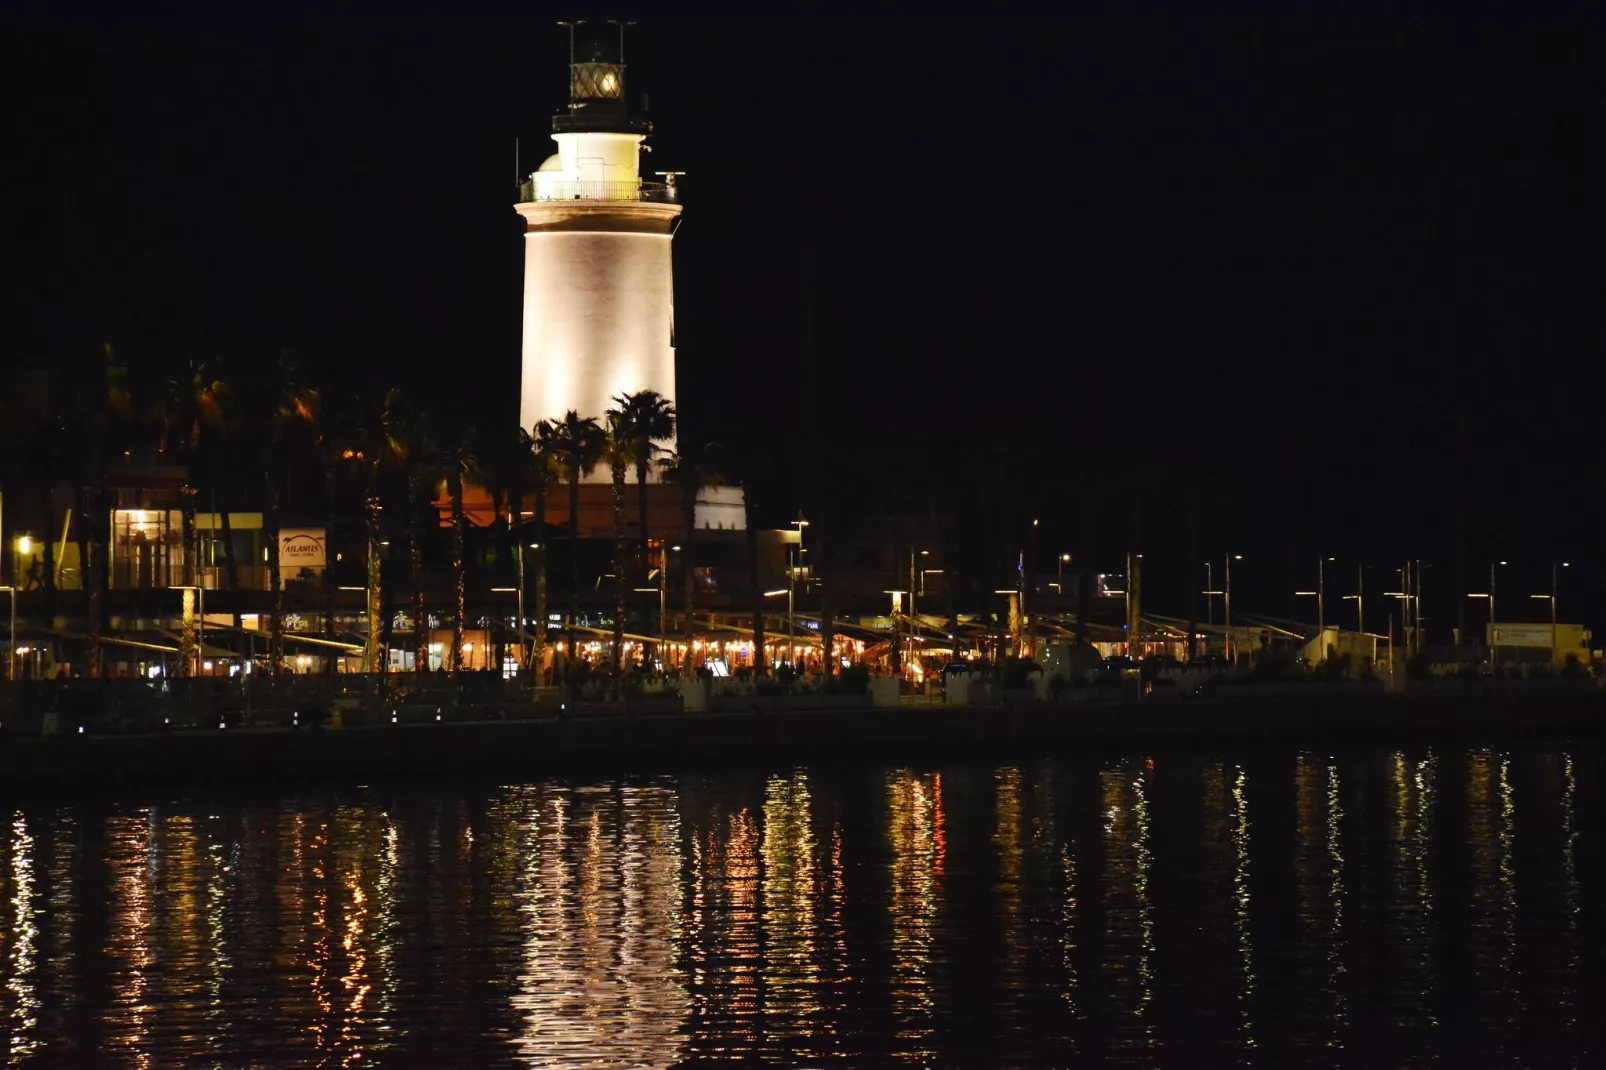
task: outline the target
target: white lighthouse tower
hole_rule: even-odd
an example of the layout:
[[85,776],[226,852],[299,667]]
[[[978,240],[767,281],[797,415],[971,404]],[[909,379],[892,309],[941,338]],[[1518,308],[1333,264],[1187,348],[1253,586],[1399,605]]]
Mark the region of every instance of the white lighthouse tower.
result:
[[[676,396],[671,238],[681,215],[673,173],[666,184],[641,181],[639,161],[652,124],[630,114],[627,104],[622,24],[582,40],[576,52],[576,25],[570,25],[570,102],[552,121],[558,151],[522,183],[515,208],[526,224],[520,420],[525,429],[573,410],[583,417],[601,418],[617,395],[652,389],[672,402]],[[592,480],[607,481],[607,471],[593,473]]]

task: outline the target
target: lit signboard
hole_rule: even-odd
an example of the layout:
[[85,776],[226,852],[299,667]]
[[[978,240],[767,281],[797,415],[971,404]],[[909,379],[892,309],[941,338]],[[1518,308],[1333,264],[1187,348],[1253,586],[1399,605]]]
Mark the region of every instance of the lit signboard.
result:
[[279,560],[281,569],[294,573],[304,568],[322,569],[326,564],[325,530],[321,529],[284,529],[279,534]]

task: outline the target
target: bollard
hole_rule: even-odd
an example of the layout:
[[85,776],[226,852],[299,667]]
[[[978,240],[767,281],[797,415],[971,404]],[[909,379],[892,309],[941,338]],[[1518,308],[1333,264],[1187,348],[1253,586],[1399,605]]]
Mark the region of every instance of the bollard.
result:
[[878,677],[870,679],[869,686],[872,706],[880,708],[896,708],[900,703],[900,681],[895,677]]

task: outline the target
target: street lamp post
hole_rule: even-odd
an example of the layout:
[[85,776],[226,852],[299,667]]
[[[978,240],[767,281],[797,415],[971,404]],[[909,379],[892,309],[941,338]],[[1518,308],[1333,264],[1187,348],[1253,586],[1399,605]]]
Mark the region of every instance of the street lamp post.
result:
[[1323,655],[1325,659],[1325,563],[1335,558],[1318,558],[1318,580],[1317,597],[1318,619],[1318,630],[1323,642]]
[[659,614],[657,640],[657,657],[664,662],[664,671],[668,671],[668,659],[665,653],[666,641],[666,605],[665,568],[658,568],[649,573],[649,579],[656,573],[659,583],[654,587],[632,589],[637,593],[657,593],[659,597]]
[[1387,597],[1395,597],[1402,602],[1402,617],[1406,650],[1408,657],[1413,651],[1419,653],[1425,648],[1422,631],[1422,618],[1420,608],[1422,572],[1429,566],[1420,561],[1408,561],[1405,567],[1398,570],[1402,580],[1401,590],[1382,592]]
[[1414,560],[1408,560],[1401,571],[1402,589],[1397,595],[1403,599],[1402,612],[1405,625],[1405,633],[1407,653],[1420,652],[1422,648],[1421,623],[1419,601],[1421,563]]
[[792,638],[790,634],[793,611],[793,588],[790,584],[788,588],[768,591],[763,592],[764,597],[777,597],[784,594],[788,600],[788,612],[789,642],[795,655],[795,643],[791,642]]
[[[803,567],[804,548],[803,544],[805,532],[810,523],[800,509],[797,518],[790,523],[798,529],[798,538],[797,567]],[[805,584],[804,593],[808,594],[808,573],[805,571]]]
[[8,649],[8,667],[7,678],[8,682],[14,682],[16,677],[16,588],[14,584],[0,587],[0,589],[9,594],[10,604],[10,631]]
[[[1552,581],[1551,590],[1548,595],[1542,594],[1532,595],[1533,599],[1549,600],[1552,662],[1556,661],[1557,645],[1558,611],[1557,607],[1558,599],[1558,563],[1552,562]],[[1559,562],[1559,568],[1570,567],[1570,562]]]
[[922,557],[929,556],[930,551],[924,550],[917,551],[911,547],[910,554],[910,586],[909,590],[910,604],[909,618],[910,622],[910,657],[918,658],[919,647],[922,640],[917,602],[917,592],[923,591],[926,569],[919,570],[917,584],[916,555]]
[[1231,565],[1233,561],[1243,559],[1242,555],[1225,554],[1224,589],[1224,626],[1227,631],[1227,645],[1229,662],[1236,663],[1236,646],[1232,630],[1231,607]]
[[1357,588],[1354,597],[1357,602],[1357,629],[1359,634],[1364,634],[1364,565],[1357,565]]
[[1356,593],[1348,595],[1341,595],[1341,601],[1353,600],[1357,602],[1357,636],[1365,636],[1364,623],[1364,565],[1357,564],[1357,582]]
[[1402,636],[1408,659],[1413,650],[1413,634],[1410,596],[1411,590],[1411,566],[1408,560],[1404,567],[1396,571],[1400,578],[1400,591],[1384,592],[1385,597],[1394,597],[1401,601]]
[[882,592],[888,594],[891,600],[890,610],[892,618],[892,652],[894,656],[894,661],[901,674],[902,660],[901,654],[902,640],[902,598],[904,591],[889,589]]
[[1489,609],[1489,620],[1492,625],[1496,621],[1495,612],[1496,570],[1497,566],[1505,566],[1507,561],[1500,561],[1496,563],[1491,561],[1490,570],[1490,579],[1488,595]]
[[[519,536],[518,527],[519,517],[509,510],[509,524],[516,542],[516,603],[517,625],[516,631],[520,649],[520,660],[528,665],[528,649],[526,643],[525,591],[524,542]],[[415,671],[421,671],[416,665]],[[415,628],[422,626],[415,623]]]
[[[379,634],[374,630],[378,624],[372,610],[372,600],[368,594],[370,587],[366,584],[362,586],[348,585],[341,585],[336,590],[350,592],[363,592],[365,596],[365,614],[370,637]],[[380,663],[370,666],[366,660],[366,643],[363,664],[364,672],[383,672]],[[384,651],[379,651],[379,659],[381,663],[388,657],[388,653]],[[447,660],[443,655],[442,662],[444,667]],[[424,626],[421,622],[418,626]]]
[[1324,604],[1325,600],[1325,563],[1335,558],[1318,558],[1318,584],[1315,591],[1296,591],[1294,595],[1314,597],[1317,599],[1318,622],[1318,640],[1321,644],[1321,659],[1325,661],[1326,656]]

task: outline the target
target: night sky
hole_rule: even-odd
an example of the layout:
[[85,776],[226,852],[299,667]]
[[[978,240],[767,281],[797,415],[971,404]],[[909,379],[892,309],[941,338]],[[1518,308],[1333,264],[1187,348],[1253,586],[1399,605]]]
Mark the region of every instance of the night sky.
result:
[[[1148,552],[1153,590],[1180,596],[1184,499],[1197,495],[1199,552],[1246,554],[1236,580],[1274,612],[1287,608],[1292,562],[1313,575],[1317,553],[1391,568],[1411,556],[1432,561],[1429,616],[1451,624],[1458,487],[1466,486],[1468,589],[1483,591],[1490,555],[1513,559],[1512,596],[1548,590],[1551,558],[1575,559],[1562,616],[1596,613],[1600,596],[1602,315],[1601,17],[1584,8],[1523,5],[1501,15],[1183,18],[1160,7],[1047,21],[811,18],[676,22],[672,4],[641,13],[627,45],[631,96],[649,92],[657,133],[643,170],[685,170],[686,221],[676,239],[679,384],[686,436],[730,446],[766,520],[781,522],[807,499],[809,470],[823,472],[845,507],[925,509],[934,497],[966,496],[1006,528],[1042,516],[1044,549],[1074,549],[1089,500],[1105,511],[1091,555],[1112,563],[1131,544]],[[3,30],[6,361],[43,364],[113,340],[137,361],[194,356],[255,359],[292,346],[336,385],[395,381],[452,420],[486,426],[516,419],[522,252],[513,200],[515,137],[528,172],[551,150],[549,118],[566,100],[566,37],[547,14],[523,21],[9,23]]]

